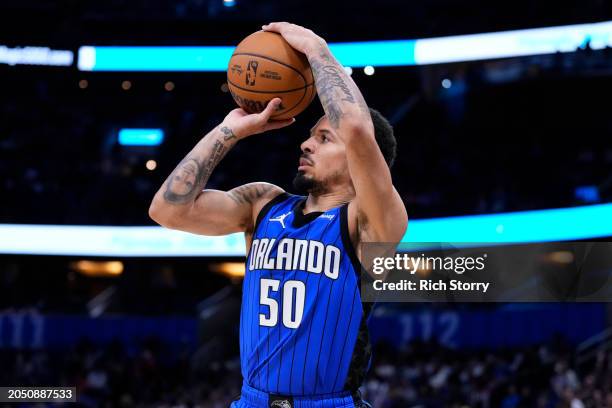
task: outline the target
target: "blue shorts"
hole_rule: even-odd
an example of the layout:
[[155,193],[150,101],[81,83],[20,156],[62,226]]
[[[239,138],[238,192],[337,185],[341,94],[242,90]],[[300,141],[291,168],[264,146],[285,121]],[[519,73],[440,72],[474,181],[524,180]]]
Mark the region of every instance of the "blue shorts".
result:
[[317,396],[296,396],[292,397],[269,394],[255,389],[243,383],[240,399],[233,402],[229,408],[371,408],[371,406],[360,399],[357,395],[353,395],[349,392],[345,392],[334,394],[328,394]]

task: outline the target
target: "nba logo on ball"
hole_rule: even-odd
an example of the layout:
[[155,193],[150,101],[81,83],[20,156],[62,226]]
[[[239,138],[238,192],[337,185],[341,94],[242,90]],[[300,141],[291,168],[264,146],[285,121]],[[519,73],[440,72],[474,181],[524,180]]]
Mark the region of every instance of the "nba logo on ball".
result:
[[258,63],[256,60],[250,60],[248,63],[247,68],[245,80],[246,80],[246,85],[250,86],[254,86],[255,84],[257,71]]
[[[271,118],[276,120],[293,118],[306,109],[314,98],[316,92],[312,70],[305,55],[292,48],[278,33],[259,31],[245,38],[236,48],[229,62],[227,73],[228,88],[235,102],[248,113],[258,113],[263,110],[269,101],[277,97],[282,99],[282,103]],[[245,77],[241,78],[244,66]]]

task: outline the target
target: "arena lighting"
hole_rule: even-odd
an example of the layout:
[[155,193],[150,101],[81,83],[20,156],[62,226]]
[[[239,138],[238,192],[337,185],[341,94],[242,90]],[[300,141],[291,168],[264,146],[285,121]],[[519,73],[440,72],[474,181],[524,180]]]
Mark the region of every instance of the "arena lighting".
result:
[[123,263],[119,261],[100,261],[80,260],[70,264],[71,269],[75,270],[83,275],[91,277],[113,277],[121,275],[123,273],[124,267]]
[[235,46],[174,47],[170,46],[156,47],[108,46],[100,46],[96,47],[85,46],[79,48],[78,68],[83,71],[212,71],[225,71],[233,50]]
[[[205,237],[157,227],[120,227],[0,224],[0,253],[7,254],[63,255],[72,256],[100,256],[125,257],[136,256],[157,257],[214,256],[243,257],[245,253],[245,241],[241,233],[218,237]],[[402,242],[411,243],[519,243],[582,240],[612,236],[612,203],[579,207],[483,215],[410,220],[407,232]]]
[[545,260],[551,263],[564,264],[571,264],[575,260],[573,252],[567,251],[555,251],[550,253],[545,256]]
[[155,160],[151,159],[149,160],[147,160],[146,164],[145,162],[145,166],[148,170],[152,171],[155,170],[157,166],[157,162]]
[[[412,40],[374,41],[365,42],[331,43],[330,48],[341,64],[354,68],[390,66],[421,65],[502,58],[572,52],[584,48],[588,42],[591,48],[597,50],[612,46],[612,21],[605,22],[465,35]],[[78,68],[84,71],[225,71],[234,48],[229,46],[81,46],[78,55]]]
[[232,278],[243,277],[245,274],[245,264],[242,262],[222,262],[224,263],[214,264],[210,265],[210,269],[215,272],[225,275],[227,277]]
[[123,227],[99,226],[33,225],[0,224],[0,253],[13,254],[61,255],[78,256],[144,257],[218,256],[244,256],[245,248],[243,234],[235,234],[219,237],[206,237],[165,229],[161,227]]
[[594,203],[600,201],[599,187],[591,185],[589,186],[579,186],[575,188],[575,194],[574,194],[577,199],[581,200],[586,203]]
[[75,54],[71,51],[65,50],[56,50],[46,47],[23,47],[11,48],[0,45],[0,64],[17,65],[31,65],[54,66],[72,66]]
[[158,146],[164,141],[164,133],[162,129],[149,129],[127,128],[119,129],[118,138],[119,145],[130,146]]

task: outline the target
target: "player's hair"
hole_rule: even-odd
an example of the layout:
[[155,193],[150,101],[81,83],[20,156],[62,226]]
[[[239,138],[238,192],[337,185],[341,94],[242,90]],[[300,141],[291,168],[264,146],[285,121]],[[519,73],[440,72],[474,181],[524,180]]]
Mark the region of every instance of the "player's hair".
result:
[[392,125],[389,122],[379,111],[369,108],[370,113],[374,127],[375,133],[375,139],[379,147],[388,166],[392,167],[396,157],[397,149],[397,144]]

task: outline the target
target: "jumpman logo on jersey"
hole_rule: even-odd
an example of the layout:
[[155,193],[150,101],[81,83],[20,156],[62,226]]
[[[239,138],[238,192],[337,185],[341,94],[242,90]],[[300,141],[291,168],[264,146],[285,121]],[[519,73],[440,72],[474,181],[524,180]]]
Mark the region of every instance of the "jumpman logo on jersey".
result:
[[285,226],[284,221],[284,219],[292,213],[290,212],[283,214],[275,218],[270,218],[269,221],[275,221],[280,222],[284,230]]

